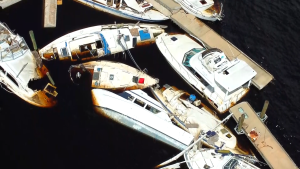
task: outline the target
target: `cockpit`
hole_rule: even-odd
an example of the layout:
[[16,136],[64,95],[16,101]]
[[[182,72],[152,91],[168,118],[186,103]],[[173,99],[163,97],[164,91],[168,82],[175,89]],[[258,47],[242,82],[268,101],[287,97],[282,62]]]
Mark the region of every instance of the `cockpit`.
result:
[[221,50],[214,48],[210,49],[209,49],[203,52],[201,58],[202,56],[202,63],[206,68],[208,71],[213,72],[217,71],[218,70],[222,70],[227,68],[227,63],[228,65],[229,61],[225,55]]
[[5,28],[1,25],[0,26],[0,60],[3,62],[13,60],[23,55],[25,51],[25,50],[29,49],[25,41],[22,37],[16,36],[12,37],[10,32]]

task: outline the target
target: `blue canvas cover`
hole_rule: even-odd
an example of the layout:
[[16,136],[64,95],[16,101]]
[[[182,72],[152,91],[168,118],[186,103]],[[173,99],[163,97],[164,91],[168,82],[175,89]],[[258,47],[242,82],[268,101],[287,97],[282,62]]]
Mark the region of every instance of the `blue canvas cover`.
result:
[[100,32],[100,36],[102,40],[103,44],[103,48],[105,55],[110,54],[111,53],[109,49],[109,46],[104,37]]
[[151,38],[150,33],[147,33],[142,30],[139,31],[139,32],[141,40],[141,41],[146,40]]

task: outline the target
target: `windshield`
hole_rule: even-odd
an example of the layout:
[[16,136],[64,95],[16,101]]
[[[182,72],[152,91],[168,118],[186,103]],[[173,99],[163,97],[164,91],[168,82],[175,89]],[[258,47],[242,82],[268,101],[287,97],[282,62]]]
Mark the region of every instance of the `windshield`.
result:
[[204,48],[193,48],[193,49],[187,52],[184,57],[183,61],[183,65],[190,67],[191,67],[190,64],[190,60],[196,53],[200,53],[199,52],[204,50]]

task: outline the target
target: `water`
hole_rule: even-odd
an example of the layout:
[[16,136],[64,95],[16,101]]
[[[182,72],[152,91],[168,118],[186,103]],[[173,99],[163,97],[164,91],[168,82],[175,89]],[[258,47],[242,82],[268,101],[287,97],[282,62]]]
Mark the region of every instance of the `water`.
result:
[[[151,168],[178,153],[175,149],[109,121],[93,112],[90,100],[90,90],[72,84],[67,71],[70,63],[50,62],[46,63],[57,86],[59,104],[53,109],[43,109],[31,106],[16,96],[0,89],[0,142],[1,164],[10,168],[118,168]],[[270,104],[267,113],[269,117],[267,121],[267,126],[289,154],[296,164],[300,167],[300,156],[299,113],[300,104],[299,93],[299,66],[300,59],[297,51],[300,39],[299,34],[300,16],[299,12],[300,2],[283,0],[279,1],[266,0],[262,1],[257,0],[249,1],[233,1],[223,0],[225,17],[223,21],[214,23],[205,22],[217,32],[227,39],[276,77],[274,81],[260,91],[252,86],[249,93],[243,100],[249,102],[255,110],[260,111],[263,106],[264,100],[269,100]],[[10,28],[25,38],[28,44],[32,48],[28,30],[34,31],[38,47],[42,47],[64,34],[86,27],[102,24],[133,22],[94,10],[70,0],[64,0],[63,5],[58,7],[57,27],[53,29],[43,29],[42,24],[42,1],[23,0],[23,1],[0,12],[0,20],[8,24]],[[172,69],[160,53],[155,44],[130,50],[141,68],[147,68],[151,76],[159,77],[161,86],[166,83],[186,90],[191,93],[195,93]],[[161,23],[169,25],[168,32],[184,33],[177,26],[170,21]],[[120,54],[108,59],[117,60],[133,66],[130,59]],[[244,136],[239,136],[239,141],[243,143],[245,147],[254,148]],[[231,128],[235,126],[235,122],[231,119],[228,124]]]

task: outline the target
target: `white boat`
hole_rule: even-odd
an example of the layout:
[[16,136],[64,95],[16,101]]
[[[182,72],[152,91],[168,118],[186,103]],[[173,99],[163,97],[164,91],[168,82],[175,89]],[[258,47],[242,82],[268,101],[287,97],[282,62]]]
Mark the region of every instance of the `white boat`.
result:
[[160,34],[164,32],[165,26],[152,24],[146,24],[139,23],[135,24],[121,24],[103,25],[90,27],[78,30],[65,35],[57,39],[41,49],[39,51],[40,56],[42,56],[42,59],[49,60],[55,60],[53,59],[62,60],[81,61],[99,58],[100,57],[115,54],[133,48],[137,45],[149,44],[155,42],[155,37]]
[[77,65],[72,65],[69,69],[70,77],[72,81],[76,84],[86,84],[94,88],[99,88],[113,90],[116,92],[119,92],[127,90],[140,89],[144,89],[148,87],[152,86],[158,83],[160,80],[156,79],[137,69],[122,63],[107,61],[101,60],[103,61],[92,61]]
[[259,167],[255,166],[254,163],[259,162],[254,156],[249,155],[245,155],[235,154],[227,150],[219,150],[198,148],[195,146],[190,150],[185,153],[184,156],[187,165],[189,169],[259,169]]
[[164,33],[157,37],[156,43],[159,49],[167,61],[180,76],[193,88],[202,96],[206,98],[212,106],[222,113],[226,112],[229,108],[237,103],[248,91],[252,80],[256,73],[247,63],[237,58],[230,60],[221,50],[214,48],[208,49],[187,36],[185,35],[169,35]]
[[101,89],[92,89],[92,98],[95,110],[97,112],[110,119],[114,121],[153,138],[169,145],[180,150],[185,149],[194,140],[192,135],[173,124],[164,110],[159,103],[150,97],[144,92],[140,90],[136,90],[126,91],[117,95],[111,92]]
[[10,30],[6,24],[0,22],[0,86],[5,90],[18,96],[29,103],[41,107],[53,107],[56,103],[56,98],[57,92],[55,91],[56,87],[50,84],[46,84],[44,90],[35,90],[29,87],[28,88],[29,81],[33,80],[37,80],[45,76],[48,71],[46,67],[43,64],[38,54],[34,55],[30,50],[22,36],[15,34]]
[[197,99],[195,95],[191,95],[185,91],[179,90],[175,86],[170,86],[166,84],[161,89],[155,88],[151,91],[154,95],[160,102],[168,112],[178,118],[183,125],[189,133],[193,135],[195,140],[204,135],[205,137],[201,141],[204,145],[217,149],[226,149],[231,151],[238,152],[239,150],[236,145],[237,141],[236,137],[227,129],[223,125],[219,125],[220,121],[217,117],[213,115],[213,111],[203,104],[201,100]]
[[173,0],[178,3],[179,3],[184,10],[188,13],[193,15],[201,19],[205,20],[214,21],[218,20],[222,20],[223,15],[222,14],[222,10],[223,6],[222,2],[220,5],[215,3],[214,0]]
[[121,17],[132,20],[137,20],[147,22],[154,22],[163,21],[169,19],[169,18],[153,8],[152,4],[147,2],[147,0],[74,0],[81,3],[85,5],[101,11],[105,12]]

